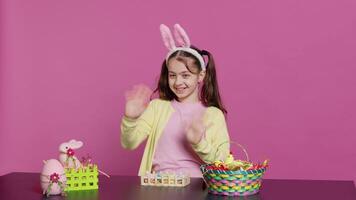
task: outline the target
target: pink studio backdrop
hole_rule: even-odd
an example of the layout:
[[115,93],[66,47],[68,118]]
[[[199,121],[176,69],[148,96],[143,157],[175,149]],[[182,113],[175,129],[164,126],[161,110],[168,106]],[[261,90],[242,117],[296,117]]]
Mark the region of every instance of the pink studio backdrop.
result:
[[[169,1],[103,1],[77,0],[70,1],[26,0],[2,0],[0,7],[0,40],[1,44],[0,93],[0,175],[12,172],[40,172],[43,159],[58,158],[58,147],[60,143],[73,138],[84,141],[84,147],[76,152],[79,157],[89,154],[102,170],[112,174],[136,175],[143,150],[143,145],[136,151],[123,150],[119,141],[119,126],[124,108],[124,92],[134,84],[141,83],[154,87],[160,70],[161,63],[166,54],[158,29],[160,23],[171,25],[180,22],[188,31],[194,44],[211,51],[215,56],[222,96],[229,113],[227,117],[231,138],[246,147],[253,161],[271,159],[271,167],[265,178],[288,179],[313,179],[356,180],[356,124],[356,95],[355,91],[356,57],[356,2],[352,0],[310,0],[288,1],[282,0],[260,1],[255,0],[223,1],[177,1],[173,4]],[[245,158],[235,146],[232,150],[241,158]]]

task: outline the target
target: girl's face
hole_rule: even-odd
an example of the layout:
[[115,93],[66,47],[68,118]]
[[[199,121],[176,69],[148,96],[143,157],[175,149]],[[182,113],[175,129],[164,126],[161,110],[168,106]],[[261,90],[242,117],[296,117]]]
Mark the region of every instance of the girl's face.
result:
[[199,101],[199,82],[200,82],[204,79],[205,73],[203,71],[199,73],[197,69],[196,68],[192,69],[193,73],[189,71],[184,63],[177,60],[173,58],[169,60],[168,65],[168,79],[169,87],[178,98],[178,101],[183,102],[195,102]]

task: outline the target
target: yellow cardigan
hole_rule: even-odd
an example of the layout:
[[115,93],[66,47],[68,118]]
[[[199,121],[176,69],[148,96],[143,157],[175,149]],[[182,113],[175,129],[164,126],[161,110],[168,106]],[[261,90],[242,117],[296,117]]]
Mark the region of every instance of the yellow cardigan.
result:
[[[134,120],[124,116],[121,122],[121,145],[126,149],[132,150],[136,148],[148,137],[141,163],[139,171],[139,175],[144,175],[147,171],[151,171],[153,158],[156,146],[161,135],[171,115],[175,111],[170,101],[158,99],[153,99],[149,104],[146,109],[141,115],[140,117]],[[224,115],[222,111],[215,107],[208,107],[203,117],[203,122],[207,128],[208,127],[202,140],[197,144],[192,146],[193,149],[204,162],[209,163],[218,160],[224,160],[228,155],[230,151],[230,142]]]

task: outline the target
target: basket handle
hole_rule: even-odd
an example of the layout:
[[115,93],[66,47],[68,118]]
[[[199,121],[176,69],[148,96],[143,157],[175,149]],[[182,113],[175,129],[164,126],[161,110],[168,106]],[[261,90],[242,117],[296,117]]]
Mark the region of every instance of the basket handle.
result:
[[217,155],[217,153],[220,147],[225,144],[228,143],[236,145],[242,149],[245,154],[246,158],[247,161],[250,162],[249,156],[245,148],[240,144],[236,142],[232,141],[226,141],[222,143],[217,147],[216,153],[215,151],[215,155],[214,157],[218,156]]

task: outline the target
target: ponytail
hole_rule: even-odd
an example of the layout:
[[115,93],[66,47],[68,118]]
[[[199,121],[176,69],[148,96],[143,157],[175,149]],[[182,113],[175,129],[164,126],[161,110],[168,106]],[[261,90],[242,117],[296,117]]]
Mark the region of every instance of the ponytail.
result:
[[219,91],[218,83],[216,73],[215,67],[215,63],[213,57],[211,53],[205,50],[201,50],[203,51],[200,51],[201,55],[206,55],[208,58],[208,62],[206,68],[206,72],[204,80],[204,83],[202,87],[200,98],[204,105],[209,106],[214,106],[218,108],[225,114],[227,114],[227,112],[224,106],[223,106]]

